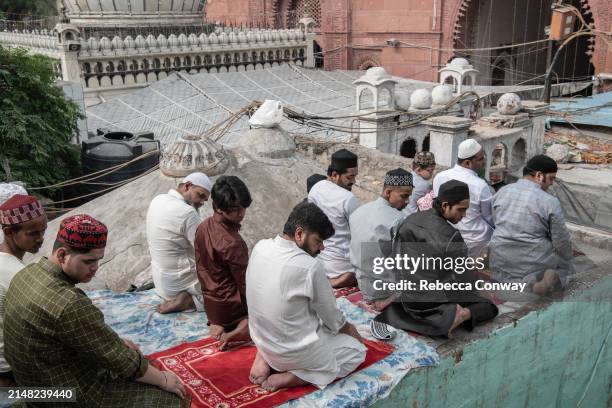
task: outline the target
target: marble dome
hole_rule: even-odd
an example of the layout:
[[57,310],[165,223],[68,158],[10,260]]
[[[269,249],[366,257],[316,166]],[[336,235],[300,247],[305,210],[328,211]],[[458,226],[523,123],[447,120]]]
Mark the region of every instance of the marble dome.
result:
[[431,92],[427,89],[417,89],[411,94],[410,99],[410,107],[413,109],[430,109],[433,101]]
[[433,88],[431,95],[432,95],[432,105],[445,105],[450,102],[453,98],[452,88],[449,85],[443,84],[437,86]]
[[505,115],[512,115],[516,114],[521,110],[522,106],[521,99],[517,94],[513,93],[506,93],[499,98],[497,102],[497,107],[498,113]]
[[140,25],[144,23],[165,25],[172,24],[194,24],[201,23],[204,17],[203,2],[196,0],[98,0],[94,1],[88,0],[62,0],[67,15],[74,25],[100,25],[109,24],[125,26]]
[[458,57],[459,58],[454,58],[450,63],[450,65],[462,67],[469,65],[470,65],[469,61],[467,59]]
[[193,172],[198,171],[203,172],[209,176],[214,176],[224,173],[230,163],[230,159],[228,153],[216,142],[204,136],[190,135],[186,135],[164,149],[159,163],[161,171],[164,175],[175,177],[184,177]]

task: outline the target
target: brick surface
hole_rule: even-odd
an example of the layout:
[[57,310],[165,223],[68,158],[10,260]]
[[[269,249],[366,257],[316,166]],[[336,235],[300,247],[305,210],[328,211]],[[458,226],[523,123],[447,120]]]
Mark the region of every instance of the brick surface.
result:
[[[355,69],[377,63],[383,66],[390,72],[397,75],[409,75],[422,80],[437,81],[437,70],[449,60],[452,54],[446,51],[433,51],[411,48],[390,49],[383,47],[387,39],[395,38],[408,43],[448,49],[453,48],[454,36],[461,10],[466,8],[472,0],[208,0],[206,7],[207,18],[212,21],[221,21],[230,23],[268,25],[285,24],[288,14],[293,8],[304,9],[304,2],[319,2],[321,24],[317,40],[325,51],[342,48],[325,55],[325,69]],[[597,30],[612,31],[612,2],[608,0],[587,0]],[[599,38],[596,42],[592,60],[596,73],[612,72],[612,48]]]

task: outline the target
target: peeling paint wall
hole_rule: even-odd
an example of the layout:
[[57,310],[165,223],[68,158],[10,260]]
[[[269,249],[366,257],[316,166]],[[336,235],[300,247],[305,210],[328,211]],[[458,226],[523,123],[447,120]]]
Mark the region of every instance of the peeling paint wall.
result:
[[[593,287],[575,296],[574,301],[555,303],[547,308],[531,312],[520,319],[513,325],[507,326],[444,357],[439,366],[415,371],[408,374],[388,398],[378,403],[375,407],[425,407],[429,408],[444,407],[488,408],[493,407],[511,408],[516,407],[555,407],[562,408],[577,407],[581,397],[585,395],[580,407],[589,408],[603,408],[612,406],[612,341],[610,333],[612,322],[612,276],[607,275]],[[587,388],[600,349],[601,355],[591,382]],[[607,335],[607,344],[601,349]]]

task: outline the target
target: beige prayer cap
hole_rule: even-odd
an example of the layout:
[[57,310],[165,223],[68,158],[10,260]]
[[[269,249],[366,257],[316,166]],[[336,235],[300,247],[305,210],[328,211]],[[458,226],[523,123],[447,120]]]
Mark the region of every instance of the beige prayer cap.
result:
[[476,155],[483,148],[476,140],[472,139],[468,139],[459,144],[458,150],[458,159],[467,159],[472,157]]

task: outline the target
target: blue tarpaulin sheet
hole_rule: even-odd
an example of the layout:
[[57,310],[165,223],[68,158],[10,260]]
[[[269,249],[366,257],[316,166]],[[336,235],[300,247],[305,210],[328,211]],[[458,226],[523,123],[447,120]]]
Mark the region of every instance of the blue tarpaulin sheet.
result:
[[555,112],[557,115],[548,118],[548,123],[570,123],[576,125],[585,125],[607,127],[612,127],[612,92],[605,92],[607,93],[598,94],[591,97],[579,98],[574,98],[570,100],[554,103],[550,105],[550,110]]

